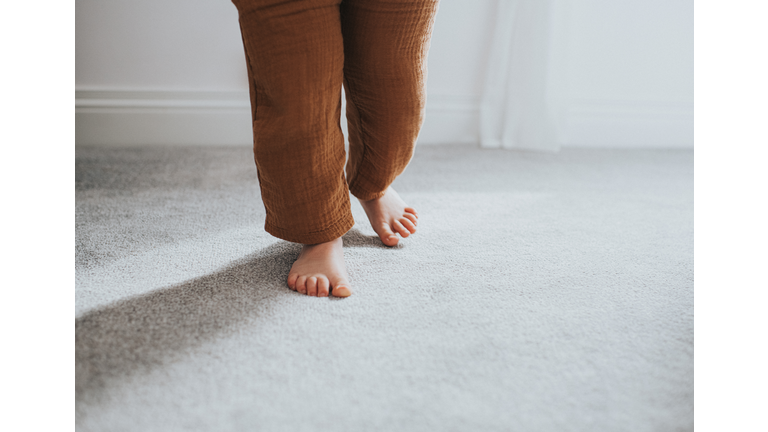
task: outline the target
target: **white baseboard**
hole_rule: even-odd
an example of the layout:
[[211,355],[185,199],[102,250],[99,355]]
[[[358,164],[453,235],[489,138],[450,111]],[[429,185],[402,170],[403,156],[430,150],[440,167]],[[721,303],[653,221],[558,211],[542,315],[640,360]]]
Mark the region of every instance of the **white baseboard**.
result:
[[479,145],[479,131],[480,97],[470,96],[440,95],[429,95],[427,99],[426,116],[418,140],[418,144],[460,144]]
[[76,145],[250,145],[252,138],[248,92],[164,91],[92,91],[76,91]]
[[[252,135],[248,92],[234,91],[128,91],[76,90],[76,144],[81,145],[251,145]],[[419,144],[477,144],[479,111],[477,98],[445,96],[430,96],[427,105],[427,118],[419,138]]]
[[[251,145],[252,137],[248,92],[235,91],[125,91],[78,90],[76,94],[76,144],[81,145]],[[630,102],[574,101],[565,111],[561,120],[560,145],[566,147],[660,147],[693,148],[693,107]],[[427,103],[426,119],[419,137],[419,145],[444,144],[460,144],[479,145],[479,97],[448,95],[429,95]]]
[[693,105],[684,105],[664,103],[653,103],[634,101],[571,101],[563,120],[562,145],[569,147],[649,148],[694,148],[693,123],[694,118]]

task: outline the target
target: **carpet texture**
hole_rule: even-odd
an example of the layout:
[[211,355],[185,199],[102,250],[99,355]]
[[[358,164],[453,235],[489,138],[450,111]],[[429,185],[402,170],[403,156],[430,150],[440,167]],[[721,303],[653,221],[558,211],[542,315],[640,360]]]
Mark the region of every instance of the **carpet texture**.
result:
[[414,161],[393,186],[420,214],[419,232],[393,249],[380,245],[357,202],[352,206],[357,225],[344,238],[345,256],[355,295],[346,299],[312,298],[289,291],[284,282],[300,247],[271,237],[262,230],[264,214],[249,148],[76,148],[76,422],[78,431],[692,431],[694,399],[693,150],[564,150],[556,154],[482,150],[466,146],[418,147]]

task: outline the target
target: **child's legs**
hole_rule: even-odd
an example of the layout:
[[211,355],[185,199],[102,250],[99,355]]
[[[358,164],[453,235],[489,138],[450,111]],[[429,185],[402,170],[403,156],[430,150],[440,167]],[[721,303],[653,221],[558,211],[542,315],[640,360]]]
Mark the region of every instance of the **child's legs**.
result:
[[362,201],[381,197],[393,181],[405,168],[411,159],[418,134],[423,122],[425,102],[426,61],[438,0],[344,0],[341,5],[341,20],[344,43],[344,81],[347,104],[350,152],[347,170],[350,191]]
[[326,242],[340,237],[354,225],[350,209],[348,188],[344,175],[345,153],[339,122],[341,105],[340,96],[343,73],[343,46],[339,13],[339,0],[307,0],[290,2],[271,0],[233,0],[238,9],[249,74],[253,117],[254,151],[263,201],[267,212],[265,228],[272,235],[293,242],[311,244]]

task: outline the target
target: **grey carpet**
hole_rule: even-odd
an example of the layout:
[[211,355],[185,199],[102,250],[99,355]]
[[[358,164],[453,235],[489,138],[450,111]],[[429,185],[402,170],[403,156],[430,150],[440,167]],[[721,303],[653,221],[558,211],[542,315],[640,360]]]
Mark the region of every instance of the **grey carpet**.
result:
[[251,154],[248,148],[77,148],[76,166],[76,423],[80,431],[693,431],[694,349],[693,310],[693,151],[651,150],[566,150],[553,154],[482,150],[463,146],[422,147],[395,187],[420,213],[419,233],[392,249],[381,246],[358,203],[352,204],[357,226],[344,237],[346,259],[355,294],[347,299],[311,298],[290,291],[283,283],[299,246],[270,237],[262,228],[264,213]]

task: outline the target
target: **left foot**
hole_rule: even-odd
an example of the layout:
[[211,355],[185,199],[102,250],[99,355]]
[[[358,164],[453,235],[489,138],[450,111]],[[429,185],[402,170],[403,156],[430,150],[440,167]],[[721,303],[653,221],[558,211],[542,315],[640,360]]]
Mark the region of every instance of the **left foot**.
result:
[[381,198],[366,201],[360,200],[359,201],[366,213],[373,229],[379,236],[382,242],[388,246],[394,246],[398,244],[399,240],[396,233],[405,238],[415,233],[418,220],[418,213],[412,208],[407,206],[394,189],[390,187]]

